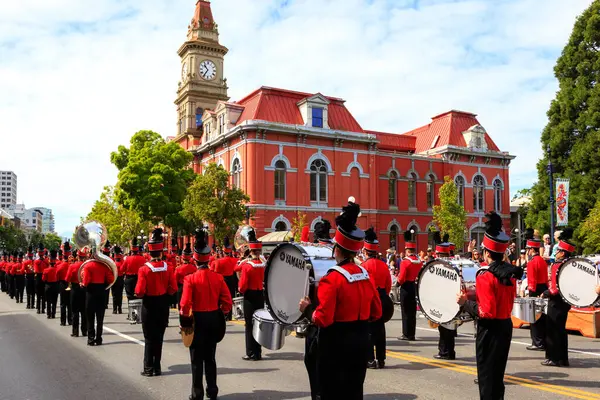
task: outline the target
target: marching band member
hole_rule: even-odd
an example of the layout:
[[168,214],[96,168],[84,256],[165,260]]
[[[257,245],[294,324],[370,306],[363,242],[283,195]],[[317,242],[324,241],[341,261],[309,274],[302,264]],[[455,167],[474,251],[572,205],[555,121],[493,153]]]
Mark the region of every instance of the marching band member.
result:
[[33,248],[32,246],[29,246],[27,254],[27,259],[24,263],[25,269],[25,281],[27,296],[27,305],[26,309],[33,309],[35,306],[35,276],[33,266],[34,259]]
[[42,274],[42,280],[45,285],[45,290],[44,295],[45,295],[47,310],[47,319],[55,319],[57,302],[59,289],[58,285],[57,270],[56,266],[57,264],[57,250],[50,250],[49,266],[45,268]]
[[67,276],[70,265],[69,261],[68,261],[71,254],[71,250],[69,241],[66,241],[63,245],[63,260],[57,267],[57,276],[59,284],[60,306],[60,326],[66,326],[67,324],[71,325],[72,321],[72,316],[70,300],[70,293],[66,290],[68,286]]
[[208,269],[208,265],[210,250],[205,241],[205,231],[200,227],[196,231],[194,250],[194,259],[198,268],[197,272],[186,276],[180,303],[180,321],[182,330],[194,330],[194,336],[193,341],[189,349],[192,367],[192,392],[189,400],[204,399],[203,374],[205,374],[207,383],[206,396],[210,399],[216,399],[218,394],[216,358],[216,350],[217,344],[223,338],[225,331],[225,319],[224,315],[230,313],[232,306],[232,297],[222,275]]
[[14,300],[15,294],[15,290],[14,272],[14,267],[17,261],[17,252],[13,252],[10,257],[10,261],[6,268],[8,280],[8,293],[10,298]]
[[417,255],[417,249],[416,242],[412,240],[412,232],[404,231],[405,245],[405,258],[401,261],[399,271],[397,278],[397,285],[400,286],[400,296],[402,316],[402,321],[403,335],[398,339],[414,341],[416,330],[416,313],[417,309],[416,294],[416,287],[415,282],[422,265]]
[[336,217],[337,228],[333,252],[337,264],[321,279],[317,290],[318,304],[315,309],[308,297],[300,300],[299,308],[319,327],[318,348],[318,365],[317,370],[322,400],[339,399],[363,399],[363,388],[367,364],[367,353],[369,345],[369,321],[378,320],[382,315],[381,301],[373,283],[365,269],[356,265],[353,260],[362,248],[365,235],[363,231],[355,226],[361,209],[351,197],[347,206],[343,207],[343,213]]
[[162,228],[155,228],[148,243],[151,260],[139,268],[137,283],[135,289],[135,296],[144,300],[141,315],[145,344],[142,376],[158,376],[162,374],[161,362],[164,334],[168,323],[170,302],[170,298],[177,290],[174,271],[168,267],[166,262],[162,260],[163,246],[163,232]]
[[70,265],[67,273],[66,280],[71,287],[70,294],[70,299],[72,318],[72,330],[71,337],[79,337],[79,333],[80,321],[81,323],[81,335],[86,337],[88,333],[87,328],[86,299],[85,289],[81,287],[78,274],[80,267],[85,260],[86,254],[82,251],[78,249],[76,252],[77,256],[77,260]]
[[[438,325],[439,338],[438,345],[438,354],[433,357],[437,359],[452,360],[456,359],[455,344],[455,339],[457,336],[457,330],[455,326],[454,330],[442,325]],[[445,242],[436,244],[435,252],[437,258],[446,258],[450,257],[450,247],[448,242],[444,241]]]
[[103,335],[103,325],[106,307],[106,291],[107,285],[113,281],[112,271],[103,263],[93,259],[87,261],[83,267],[81,285],[85,290],[86,295],[85,300],[85,311],[88,337],[87,346],[99,346],[103,344],[102,333]]
[[2,259],[0,262],[0,290],[5,293],[7,292],[6,281],[6,273],[5,269],[8,262],[8,254],[4,251],[2,255]]
[[50,265],[45,257],[45,253],[43,244],[41,242],[38,247],[38,259],[34,261],[35,284],[35,288],[37,299],[36,307],[37,311],[37,314],[45,313],[46,305],[45,292],[44,294],[45,288],[42,278],[43,271]]
[[18,255],[17,262],[14,269],[15,291],[16,303],[23,303],[23,299],[25,284],[25,266],[23,262],[23,253],[19,252]]
[[[226,236],[223,241],[223,248],[224,256],[218,259],[214,263],[214,271],[222,275],[229,290],[231,297],[235,297],[235,293],[237,289],[238,283],[237,275],[235,274],[234,270],[238,262],[237,258],[232,257],[232,246],[228,237]],[[226,320],[232,320],[232,314],[230,313],[226,315]]]
[[256,233],[253,228],[248,234],[249,242],[250,257],[241,263],[241,276],[239,282],[239,291],[244,297],[243,309],[245,322],[245,332],[246,354],[243,359],[249,361],[258,361],[262,359],[262,350],[260,345],[254,338],[252,334],[253,326],[253,315],[255,311],[264,308],[263,284],[264,278],[265,264],[260,257],[262,250],[262,243],[256,239]]
[[[163,254],[163,258],[167,263],[168,267],[175,273],[177,266],[177,259],[178,243],[177,236],[173,235],[171,238],[171,249],[167,254],[166,250]],[[170,308],[178,309],[178,297],[177,292],[170,297]]]
[[135,289],[137,282],[139,269],[147,262],[144,256],[139,254],[140,248],[137,241],[137,237],[134,237],[131,244],[131,254],[124,258],[123,269],[125,274],[124,285],[125,290],[128,301],[135,300]]
[[[102,254],[106,256],[107,257],[111,258],[111,245],[109,240],[107,240],[102,250]],[[108,309],[109,302],[110,298],[110,290],[106,290],[104,294],[105,294],[105,309]]]
[[512,336],[512,327],[511,314],[516,293],[515,282],[522,277],[523,272],[521,268],[515,267],[503,261],[504,254],[509,244],[510,238],[502,230],[502,220],[498,214],[492,212],[487,214],[486,229],[482,245],[484,259],[488,264],[488,268],[478,274],[476,280],[476,301],[467,301],[466,293],[458,293],[457,298],[457,303],[463,306],[465,310],[477,320],[476,356],[480,399],[485,400],[504,399],[505,387],[503,382]]
[[[534,229],[527,229],[525,234],[527,255],[529,259],[526,266],[527,276],[527,284],[529,293],[529,297],[540,297],[548,288],[548,266],[546,262],[540,255],[540,249],[542,246],[540,239],[534,239]],[[532,345],[527,347],[528,350],[544,351],[546,346],[545,339],[546,316],[543,313],[538,320],[530,325],[530,333],[532,341]]]
[[[361,265],[367,272],[377,291],[382,302],[382,307],[391,290],[391,276],[388,267],[382,260],[378,258],[379,244],[375,230],[371,227],[365,233],[365,239],[364,243],[363,254],[366,260]],[[370,337],[371,342],[369,346],[367,367],[372,369],[385,368],[386,350],[386,332],[384,320],[381,318],[369,323]]]
[[546,359],[541,364],[545,366],[564,367],[569,367],[568,352],[568,335],[566,329],[566,325],[568,314],[571,306],[563,300],[559,292],[557,283],[558,277],[558,271],[563,262],[573,255],[576,249],[575,245],[571,243],[573,232],[573,228],[564,228],[560,234],[555,260],[551,268],[550,285],[548,289],[543,292],[542,297],[548,298],[548,307],[546,319]]
[[197,270],[196,266],[191,263],[192,250],[191,249],[191,245],[188,241],[182,254],[184,263],[176,268],[175,273],[178,288],[177,295],[179,306],[181,303],[181,298],[183,290],[184,284],[184,278],[189,275],[195,273]]
[[122,314],[122,306],[124,283],[125,270],[124,269],[123,253],[121,248],[118,246],[114,246],[112,250],[113,252],[113,258],[119,274],[114,284],[111,288],[113,305],[113,314]]

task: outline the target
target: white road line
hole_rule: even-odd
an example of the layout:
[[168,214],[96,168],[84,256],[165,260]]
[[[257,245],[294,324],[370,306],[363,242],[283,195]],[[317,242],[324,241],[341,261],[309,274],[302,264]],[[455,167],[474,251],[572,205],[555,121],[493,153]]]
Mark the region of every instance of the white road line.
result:
[[139,345],[144,346],[145,344],[144,342],[137,339],[128,335],[122,333],[116,330],[110,328],[104,327],[103,326],[103,331],[109,332],[114,334],[120,337],[130,341]]

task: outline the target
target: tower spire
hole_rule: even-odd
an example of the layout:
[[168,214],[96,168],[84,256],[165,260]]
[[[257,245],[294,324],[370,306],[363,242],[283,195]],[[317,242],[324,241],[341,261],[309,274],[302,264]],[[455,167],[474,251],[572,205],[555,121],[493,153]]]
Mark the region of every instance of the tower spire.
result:
[[218,42],[218,27],[214,20],[213,14],[212,13],[210,1],[206,0],[197,0],[196,6],[194,14],[190,24],[188,27],[188,41],[206,39]]

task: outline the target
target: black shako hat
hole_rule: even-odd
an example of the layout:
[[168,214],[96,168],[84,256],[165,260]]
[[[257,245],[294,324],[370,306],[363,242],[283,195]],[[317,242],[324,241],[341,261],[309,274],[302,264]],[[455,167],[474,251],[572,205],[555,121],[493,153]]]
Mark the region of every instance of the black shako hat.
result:
[[200,227],[195,230],[194,256],[194,260],[198,263],[208,263],[210,259],[211,250],[209,246],[207,245],[206,240],[206,231]]
[[365,231],[364,248],[366,250],[370,252],[378,252],[379,250],[379,243],[377,235],[374,228],[372,227],[371,227]]
[[335,246],[338,246],[350,252],[356,253],[362,249],[364,241],[365,235],[364,231],[357,227],[356,225],[360,212],[360,206],[355,203],[354,197],[349,197],[347,206],[342,207],[342,213],[335,218],[337,227],[334,240]]
[[540,240],[534,238],[534,230],[531,228],[527,228],[524,233],[524,237],[526,240],[526,248],[535,248],[539,249],[542,245]]
[[45,255],[45,251],[43,243],[40,242],[38,245],[38,255],[42,256]]
[[107,240],[103,247],[102,252],[105,255],[109,255],[111,250],[111,244],[109,240]]
[[184,257],[191,257],[193,253],[192,254],[191,243],[189,242],[187,243],[186,243],[185,247],[182,253]]
[[405,245],[405,249],[409,249],[415,251],[416,251],[417,248],[416,243],[413,239],[413,233],[415,233],[408,230],[404,232]]
[[114,246],[112,250],[115,257],[119,257],[122,256],[123,252],[121,248],[117,245],[115,246]]
[[139,248],[137,236],[132,239],[131,246],[131,251],[136,252],[138,252],[140,250]]
[[171,251],[176,252],[178,248],[178,239],[177,235],[173,235],[171,239]]
[[501,217],[494,210],[485,215],[489,219],[485,222],[486,230],[482,245],[488,251],[496,253],[504,253],[508,247],[510,239],[503,231],[503,223]]
[[55,249],[51,250],[50,250],[49,254],[49,258],[52,262],[52,260],[56,260],[57,258],[57,250],[53,250]]
[[252,229],[248,231],[248,248],[251,250],[261,250],[262,248],[262,242],[257,239],[256,234],[256,232],[253,227]]
[[223,240],[223,251],[226,253],[231,253],[232,251],[232,246],[230,242],[230,240],[228,236],[225,236]]
[[314,234],[315,240],[322,244],[331,244],[332,242],[330,235],[331,223],[327,220],[323,219],[316,223],[314,229]]
[[566,227],[562,231],[559,236],[558,249],[569,253],[573,253],[576,251],[576,247],[571,241],[573,234],[573,228]]
[[163,229],[159,227],[153,230],[150,238],[148,242],[148,251],[153,252],[159,252],[163,251],[164,246],[163,237]]

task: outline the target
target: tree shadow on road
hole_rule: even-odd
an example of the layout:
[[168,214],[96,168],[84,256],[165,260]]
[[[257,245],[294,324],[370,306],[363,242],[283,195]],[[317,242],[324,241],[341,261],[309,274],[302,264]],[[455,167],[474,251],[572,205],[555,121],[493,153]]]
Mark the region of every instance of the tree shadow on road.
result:
[[[217,366],[217,371],[218,375],[226,375],[246,373],[257,373],[272,372],[277,371],[280,369],[274,368],[257,369],[243,368],[226,368]],[[177,364],[169,366],[167,370],[163,370],[163,375],[184,375],[191,374],[191,364]],[[221,396],[218,397],[221,398]]]
[[412,394],[400,393],[396,393],[392,394],[390,393],[388,394],[378,394],[364,395],[363,399],[366,400],[411,400],[416,399],[419,397],[417,396]]
[[223,395],[218,397],[221,400],[238,400],[261,399],[272,399],[285,400],[300,399],[308,397],[310,398],[310,392],[284,392],[269,390],[256,390],[251,393],[239,393]]
[[[585,381],[569,379],[570,375],[565,372],[517,372],[510,375],[517,377],[554,385],[579,388],[600,388],[600,383],[597,379],[591,378],[594,380]],[[584,368],[599,367],[598,362],[594,360],[577,360],[575,361],[570,361],[571,367],[569,368],[577,368],[577,361],[584,362],[582,361],[591,362],[595,364]],[[564,368],[560,370],[568,370]]]
[[288,352],[278,352],[274,353],[270,353],[266,354],[264,360],[293,360],[300,361],[304,360],[304,354],[302,353]]

